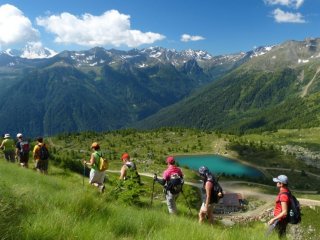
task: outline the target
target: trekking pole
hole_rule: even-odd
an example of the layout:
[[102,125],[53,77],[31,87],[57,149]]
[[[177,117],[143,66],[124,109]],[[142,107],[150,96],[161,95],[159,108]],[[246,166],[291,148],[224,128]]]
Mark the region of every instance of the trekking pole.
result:
[[81,150],[79,151],[83,153],[83,187],[84,187],[85,173],[85,168],[86,166],[84,162],[85,156],[85,151],[83,150]]
[[265,234],[266,237],[268,237],[274,229],[276,226],[279,220],[276,220],[271,226],[270,224]]
[[155,183],[155,179],[157,176],[157,174],[154,174],[153,182],[152,187],[151,201],[150,204],[152,207],[153,199],[154,187]]
[[192,214],[192,212],[188,201],[187,200],[186,196],[184,194],[182,190],[181,192],[187,204],[190,214],[191,216]]

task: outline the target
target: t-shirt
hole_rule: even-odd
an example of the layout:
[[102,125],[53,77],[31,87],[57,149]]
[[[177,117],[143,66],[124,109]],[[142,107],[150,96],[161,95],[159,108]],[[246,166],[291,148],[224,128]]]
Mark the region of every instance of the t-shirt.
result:
[[169,166],[163,173],[163,179],[167,181],[171,180],[170,179],[170,176],[174,174],[177,174],[181,177],[183,177],[183,173],[182,173],[181,169],[174,165],[169,165]]
[[43,144],[46,148],[47,148],[45,144],[43,143],[38,143],[38,144],[34,146],[33,152],[34,156],[34,159],[38,161],[39,159],[40,161],[40,149]]
[[[282,210],[281,202],[287,202],[287,205],[289,209],[289,207],[290,201],[288,196],[287,194],[283,194],[281,193],[288,192],[290,191],[286,188],[281,188],[279,193],[276,199],[276,204],[274,210],[274,216],[276,216],[280,214]],[[286,216],[283,216],[281,219],[281,220],[286,218]]]
[[3,148],[4,146],[4,151],[10,151],[14,150],[15,143],[14,143],[13,139],[9,138],[5,139],[4,139],[2,143]]

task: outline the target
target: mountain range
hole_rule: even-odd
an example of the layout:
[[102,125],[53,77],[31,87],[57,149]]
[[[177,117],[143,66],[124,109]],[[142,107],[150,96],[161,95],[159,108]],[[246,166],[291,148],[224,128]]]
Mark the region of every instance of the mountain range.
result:
[[[320,39],[307,39],[303,41],[288,41],[278,45],[261,47],[253,51],[217,56],[213,56],[206,52],[193,50],[179,51],[156,47],[126,51],[96,47],[85,51],[65,51],[57,53],[48,51],[35,59],[29,50],[29,55],[18,51],[4,51],[0,53],[0,121],[0,132],[24,132],[31,136],[88,130],[103,131],[126,127],[149,128],[168,126],[182,126],[231,131],[248,131],[254,129],[273,129],[279,127],[290,127],[296,123],[300,126],[312,126],[318,123],[317,116],[318,112],[317,103],[318,99],[320,55]],[[307,122],[301,125],[301,116],[292,114],[300,107],[300,113]],[[273,114],[280,110],[282,114]]]

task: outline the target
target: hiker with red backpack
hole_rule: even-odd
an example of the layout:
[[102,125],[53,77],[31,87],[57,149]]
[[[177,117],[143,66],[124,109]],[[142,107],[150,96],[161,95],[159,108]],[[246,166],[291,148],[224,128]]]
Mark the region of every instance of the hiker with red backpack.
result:
[[2,149],[4,153],[5,159],[9,162],[15,163],[15,154],[14,149],[15,151],[15,145],[14,140],[10,137],[10,133],[9,135],[8,133],[4,135],[4,139],[1,144],[0,147],[0,149]]
[[207,217],[209,223],[213,225],[213,204],[218,202],[221,197],[222,199],[223,195],[223,191],[218,182],[210,171],[206,166],[201,166],[198,171],[200,176],[201,177],[203,182],[202,195],[202,204],[199,213],[199,223],[203,223],[206,217]]
[[163,173],[163,175],[162,179],[158,179],[156,173],[154,176],[154,180],[164,186],[164,190],[167,204],[168,210],[170,214],[176,214],[177,212],[176,204],[176,200],[182,190],[183,180],[183,174],[180,168],[175,165],[175,160],[173,156],[170,156],[166,158],[167,168]]
[[43,139],[42,137],[38,137],[37,139],[37,143],[34,147],[33,152],[33,156],[35,163],[35,169],[41,173],[46,174],[48,173],[48,165],[49,153],[48,149],[46,145],[43,141]]
[[23,139],[23,137],[22,133],[18,133],[17,136],[18,142],[17,140],[16,147],[16,158],[18,158],[21,166],[27,168],[28,168],[29,155],[30,149],[29,143],[28,141]]
[[103,193],[105,189],[104,181],[105,175],[105,171],[104,169],[100,169],[100,161],[103,161],[102,154],[100,150],[100,146],[97,142],[93,142],[91,146],[92,152],[90,159],[88,162],[85,159],[83,162],[85,166],[90,166],[91,168],[89,178],[89,183],[94,186],[98,187],[99,191]]
[[276,201],[273,215],[275,216],[270,220],[268,221],[268,225],[273,226],[276,231],[277,231],[279,238],[284,238],[286,234],[286,230],[288,223],[287,219],[288,211],[290,203],[290,199],[289,196],[290,192],[288,188],[288,177],[284,175],[280,175],[272,180],[277,184],[277,188],[279,188],[279,192]]

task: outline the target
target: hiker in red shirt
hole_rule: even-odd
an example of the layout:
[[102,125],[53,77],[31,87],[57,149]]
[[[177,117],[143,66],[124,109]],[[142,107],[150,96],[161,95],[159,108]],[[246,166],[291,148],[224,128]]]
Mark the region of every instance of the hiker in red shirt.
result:
[[286,218],[287,217],[290,200],[287,194],[283,194],[285,193],[289,193],[288,184],[288,177],[284,175],[280,175],[276,178],[273,178],[273,181],[277,183],[277,187],[279,188],[279,193],[276,199],[276,201],[274,211],[274,216],[268,223],[268,225],[275,225],[275,229],[278,233],[280,239],[281,238],[285,237],[286,233],[286,229],[288,222]]

